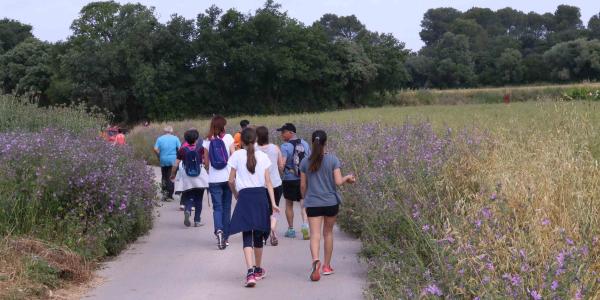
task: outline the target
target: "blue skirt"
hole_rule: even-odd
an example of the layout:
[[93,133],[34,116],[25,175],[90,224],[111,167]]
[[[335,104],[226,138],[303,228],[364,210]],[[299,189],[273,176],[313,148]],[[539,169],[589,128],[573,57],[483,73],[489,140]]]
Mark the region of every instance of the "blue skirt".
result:
[[266,188],[262,187],[255,188],[246,188],[239,191],[239,197],[231,219],[230,230],[230,235],[233,235],[237,233],[249,231],[262,231],[266,234],[270,233],[270,224],[269,199],[267,195]]

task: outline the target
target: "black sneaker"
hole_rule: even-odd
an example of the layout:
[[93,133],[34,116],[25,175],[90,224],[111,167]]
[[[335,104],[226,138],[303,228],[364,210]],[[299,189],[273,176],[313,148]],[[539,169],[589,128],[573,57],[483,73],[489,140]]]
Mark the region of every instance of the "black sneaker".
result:
[[188,211],[185,211],[184,214],[184,224],[186,227],[190,227],[191,225],[190,218],[190,214],[192,214]]
[[219,230],[218,230],[216,234],[217,241],[217,245],[219,250],[222,250],[226,248],[225,239],[224,241],[223,231]]

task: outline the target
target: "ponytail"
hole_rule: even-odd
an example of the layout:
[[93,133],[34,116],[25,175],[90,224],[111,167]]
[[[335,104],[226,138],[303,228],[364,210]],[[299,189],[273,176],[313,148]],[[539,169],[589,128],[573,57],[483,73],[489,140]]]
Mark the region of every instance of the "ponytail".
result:
[[317,172],[320,168],[322,164],[324,157],[324,150],[327,140],[327,136],[325,132],[321,130],[318,130],[312,133],[312,150],[309,159],[310,164],[308,169],[312,172]]
[[255,155],[255,150],[254,145],[256,141],[256,132],[253,128],[247,127],[242,131],[241,135],[242,142],[247,152],[247,161],[246,166],[248,170],[251,174],[255,173],[257,162]]

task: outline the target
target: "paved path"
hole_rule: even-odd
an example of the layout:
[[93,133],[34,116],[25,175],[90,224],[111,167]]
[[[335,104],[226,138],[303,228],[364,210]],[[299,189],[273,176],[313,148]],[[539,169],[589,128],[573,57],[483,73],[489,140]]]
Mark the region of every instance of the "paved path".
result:
[[[224,250],[217,250],[216,241],[212,233],[212,209],[208,207],[206,198],[203,203],[202,220],[203,226],[186,228],[183,224],[183,213],[178,210],[178,203],[165,203],[158,209],[154,227],[148,235],[141,238],[114,260],[107,263],[98,275],[104,278],[103,283],[89,292],[84,299],[164,299],[168,300],[189,299],[286,299],[362,299],[366,280],[366,267],[359,263],[356,255],[360,248],[360,242],[336,229],[335,236],[333,265],[336,270],[336,274],[322,278],[320,282],[309,282],[310,256],[308,241],[283,237],[287,222],[282,218],[277,225],[280,238],[279,247],[267,246],[264,251],[263,266],[267,271],[267,278],[261,281],[252,289],[242,287],[246,269],[244,264],[240,234],[230,237],[231,246]],[[158,177],[161,171],[156,169]],[[297,229],[299,221],[295,220]]]

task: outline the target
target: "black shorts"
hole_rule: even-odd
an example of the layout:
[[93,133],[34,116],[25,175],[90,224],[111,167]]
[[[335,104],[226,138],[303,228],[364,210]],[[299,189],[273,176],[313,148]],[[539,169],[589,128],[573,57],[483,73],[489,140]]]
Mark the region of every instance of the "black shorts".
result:
[[299,201],[303,198],[302,197],[300,189],[300,180],[290,180],[286,181],[283,181],[283,195],[285,199],[295,201]]
[[[283,188],[282,186],[277,186],[279,187],[274,188],[274,192],[275,200],[276,205],[279,206],[280,200],[282,196]],[[272,205],[270,199],[269,200],[269,214],[272,214]],[[268,195],[268,191],[267,189],[267,193]],[[268,198],[270,198],[269,195]]]
[[317,207],[308,207],[306,208],[306,212],[308,217],[332,217],[337,216],[337,215],[339,211],[339,204],[333,206]]

